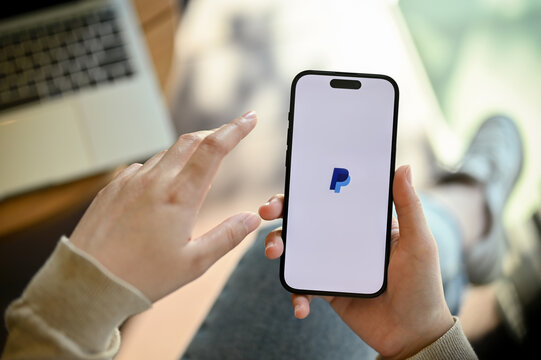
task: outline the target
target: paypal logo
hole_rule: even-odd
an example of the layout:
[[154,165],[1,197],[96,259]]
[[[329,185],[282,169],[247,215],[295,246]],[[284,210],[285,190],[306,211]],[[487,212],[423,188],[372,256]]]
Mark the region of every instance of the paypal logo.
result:
[[334,168],[333,172],[330,186],[330,190],[334,190],[335,193],[340,193],[340,190],[342,186],[347,186],[350,182],[349,170],[342,168]]

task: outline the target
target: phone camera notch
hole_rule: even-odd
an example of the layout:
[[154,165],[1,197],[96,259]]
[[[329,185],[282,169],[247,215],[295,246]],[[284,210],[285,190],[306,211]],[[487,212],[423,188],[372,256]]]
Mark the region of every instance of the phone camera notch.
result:
[[330,86],[333,88],[350,89],[357,90],[361,88],[361,82],[357,80],[337,79],[332,79],[330,82]]

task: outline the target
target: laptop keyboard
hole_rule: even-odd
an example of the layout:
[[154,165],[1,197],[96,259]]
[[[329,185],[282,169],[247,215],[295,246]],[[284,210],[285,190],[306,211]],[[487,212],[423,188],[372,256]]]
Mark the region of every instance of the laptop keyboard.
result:
[[134,75],[134,70],[130,61],[115,12],[110,8],[100,8],[84,14],[7,33],[0,34],[0,111],[16,106],[76,92],[82,89],[110,82]]

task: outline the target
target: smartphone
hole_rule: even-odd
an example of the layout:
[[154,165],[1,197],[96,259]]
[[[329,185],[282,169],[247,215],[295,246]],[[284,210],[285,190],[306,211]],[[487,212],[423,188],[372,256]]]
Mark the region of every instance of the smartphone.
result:
[[397,84],[392,78],[382,75],[308,70],[300,73],[292,80],[286,160],[286,174],[282,237],[284,241],[284,252],[281,258],[280,278],[283,285],[291,293],[342,296],[376,297],[386,289],[392,214],[392,187],[395,163],[398,101],[399,93]]

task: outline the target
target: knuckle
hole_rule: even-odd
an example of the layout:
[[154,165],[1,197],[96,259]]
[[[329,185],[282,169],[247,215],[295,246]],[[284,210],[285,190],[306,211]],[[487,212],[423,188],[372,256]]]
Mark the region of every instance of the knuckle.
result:
[[149,158],[149,162],[150,160],[161,159],[167,152],[167,150],[163,150],[161,151],[156,154],[150,159]]
[[235,130],[236,131],[242,130],[243,126],[243,121],[241,117],[237,118],[236,118],[231,122],[227,125],[233,127]]
[[238,241],[238,239],[242,236],[241,231],[239,231],[238,227],[230,223],[226,223],[224,229],[225,244],[228,250],[232,249],[233,248],[237,245]]
[[124,183],[138,174],[139,170],[143,167],[143,164],[139,163],[132,163],[127,167],[123,170],[122,175],[125,175],[120,178],[120,182]]
[[114,176],[113,181],[119,181],[123,179],[128,174],[133,171],[136,171],[138,166],[142,166],[141,164],[137,163],[133,163],[129,165],[118,171],[118,173]]
[[225,144],[214,134],[207,136],[203,141],[201,145],[202,149],[214,155],[224,155],[226,154],[228,149],[227,148]]
[[149,171],[142,174],[136,178],[137,180],[138,185],[142,187],[143,188],[145,188],[149,186],[153,183],[156,178],[156,174],[153,171]]
[[95,197],[97,199],[105,199],[113,197],[118,193],[121,188],[123,183],[119,181],[112,181],[98,191]]
[[397,207],[397,212],[400,210],[400,212],[412,214],[417,215],[422,214],[422,205],[420,199],[417,197],[413,198],[415,199],[411,199],[407,202],[401,205],[399,210]]
[[111,190],[112,186],[112,183],[110,183],[98,191],[97,195],[96,193],[96,198],[102,198],[106,196]]
[[143,164],[139,163],[133,163],[129,165],[126,169],[126,170],[134,168],[139,168],[143,166]]
[[153,171],[150,171],[138,174],[127,181],[125,185],[127,191],[133,196],[137,196],[143,194],[154,194],[156,189],[158,188],[159,180],[159,174]]
[[180,136],[177,141],[172,147],[171,149],[176,153],[182,153],[187,149],[196,147],[202,142],[203,138],[200,134],[194,133],[187,133]]
[[187,133],[182,135],[181,135],[179,139],[183,142],[194,143],[201,141],[201,137],[198,135],[194,133]]

